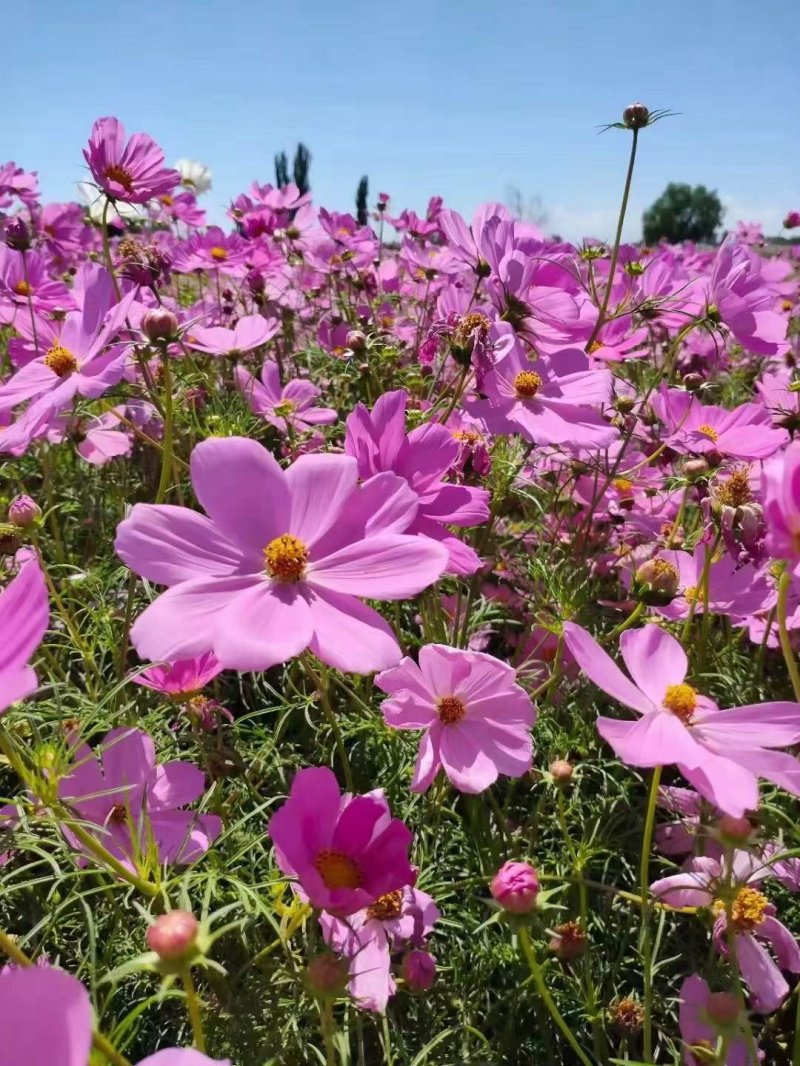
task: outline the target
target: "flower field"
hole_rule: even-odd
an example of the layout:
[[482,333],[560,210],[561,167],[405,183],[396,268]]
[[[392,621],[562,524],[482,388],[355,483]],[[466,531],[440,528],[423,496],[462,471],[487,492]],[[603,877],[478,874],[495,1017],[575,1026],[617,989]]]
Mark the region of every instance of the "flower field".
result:
[[187,159],[170,168],[159,145],[110,117],[96,120],[83,150],[85,203],[43,203],[35,173],[10,162],[0,172],[0,1066],[375,1066],[713,1066],[800,1065],[800,805],[800,372],[800,245],[766,243],[758,225],[742,223],[717,246],[624,244],[620,239],[635,162],[661,116],[636,103],[616,126],[624,191],[615,241],[566,244],[491,202],[466,219],[433,197],[423,218],[380,193],[365,222],[317,204],[295,183],[253,184],[230,204],[223,225],[207,221],[208,168]]

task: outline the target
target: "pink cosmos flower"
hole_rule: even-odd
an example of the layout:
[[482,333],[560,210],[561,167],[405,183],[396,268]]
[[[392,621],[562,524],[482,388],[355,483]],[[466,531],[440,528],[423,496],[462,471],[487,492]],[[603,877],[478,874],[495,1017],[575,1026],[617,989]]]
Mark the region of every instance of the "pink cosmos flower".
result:
[[177,661],[165,666],[155,666],[147,668],[131,678],[133,682],[152,689],[172,698],[183,698],[196,695],[224,669],[211,652],[199,656]]
[[529,361],[515,335],[507,334],[495,343],[495,364],[485,376],[482,389],[488,399],[465,402],[464,406],[469,413],[482,418],[492,433],[520,433],[525,440],[542,445],[565,445],[580,449],[601,449],[609,447],[618,435],[617,430],[602,419],[596,407],[611,400],[611,374],[605,369],[592,369],[584,353],[576,349],[563,350],[556,356]]
[[[86,1066],[91,1051],[93,1028],[93,1012],[88,992],[79,980],[59,968],[34,966],[0,971],[0,1028],[4,1036],[0,1048],[0,1066],[77,1066]],[[230,1066],[230,1060],[213,1060],[195,1050],[165,1049],[139,1062],[139,1066]]]
[[330,769],[311,767],[299,771],[294,777],[289,797],[270,819],[268,831],[274,846],[278,865],[283,873],[296,879],[311,905],[339,916],[351,915],[373,904],[386,894],[401,890],[415,881],[415,873],[407,858],[413,834],[401,820],[393,819],[382,790],[378,789],[364,795],[341,794],[335,775]]
[[133,438],[131,433],[125,429],[118,416],[124,414],[124,408],[120,406],[87,420],[81,419],[75,431],[77,439],[77,452],[85,461],[95,466],[103,466],[114,458],[131,455],[133,447]]
[[793,565],[800,564],[800,441],[795,441],[780,455],[766,463],[763,470],[764,514],[767,528],[766,541],[767,550],[772,557],[791,561]]
[[343,919],[324,912],[320,919],[324,939],[328,946],[348,960],[350,978],[348,989],[360,1008],[383,1013],[389,1000],[397,989],[391,970],[392,954],[408,947],[418,948],[424,945],[441,913],[430,895],[409,885],[404,888],[381,895],[372,905]]
[[31,694],[37,688],[37,677],[28,662],[41,641],[49,623],[49,610],[47,589],[37,556],[32,556],[22,564],[18,574],[0,594],[0,716],[14,703]]
[[38,252],[28,251],[23,262],[23,254],[0,244],[0,321],[8,323],[27,316],[29,304],[39,315],[61,309],[70,309],[74,307],[72,296],[62,281],[51,277],[45,257]]
[[668,429],[663,438],[674,450],[702,455],[713,453],[733,459],[751,460],[769,458],[789,440],[786,430],[773,426],[769,411],[759,404],[745,403],[730,411],[720,407],[701,404],[693,395],[682,390],[663,388],[661,392],[651,400],[652,407]]
[[381,673],[375,679],[376,686],[391,697],[381,705],[385,721],[396,729],[424,729],[411,786],[413,791],[422,792],[428,788],[441,768],[457,789],[469,793],[480,793],[493,784],[500,773],[513,777],[521,777],[532,766],[532,743],[530,731],[535,719],[535,712],[529,696],[516,682],[516,672],[509,665],[487,654],[453,648],[438,644],[428,644],[420,649],[418,665],[408,656],[397,666]]
[[[790,991],[781,969],[800,974],[800,947],[791,932],[775,917],[776,909],[756,886],[770,873],[760,859],[744,851],[734,851],[729,875],[723,862],[704,856],[693,858],[683,872],[654,882],[651,886],[652,894],[668,906],[710,908],[716,919],[713,931],[713,945],[725,957],[729,949],[727,941],[728,921],[724,898],[730,880],[733,894],[730,908],[737,959],[742,975],[752,994],[752,1008],[762,1013],[769,1013],[779,1007]],[[771,945],[778,963],[777,967],[762,941]]]
[[791,754],[770,750],[795,744],[800,740],[800,703],[774,702],[723,710],[685,681],[689,663],[679,641],[653,623],[621,634],[620,651],[633,680],[629,680],[590,634],[574,623],[565,623],[564,634],[568,646],[580,667],[598,687],[642,717],[634,722],[598,717],[597,729],[622,761],[632,766],[651,767],[674,764],[704,798],[732,816],[739,817],[758,806],[758,778],[765,778],[794,794],[800,795],[800,763]]
[[276,319],[267,319],[260,315],[252,315],[241,318],[232,330],[221,326],[204,328],[196,327],[186,336],[188,347],[217,356],[236,356],[259,347],[276,335],[280,328],[280,322]]
[[472,549],[450,533],[446,526],[473,526],[487,521],[489,493],[485,490],[464,485],[448,484],[443,480],[458,457],[460,445],[445,427],[435,423],[427,423],[405,434],[405,412],[408,395],[402,390],[382,394],[370,413],[361,403],[357,405],[346,421],[345,452],[357,460],[359,476],[366,478],[381,471],[390,471],[403,478],[418,500],[418,511],[407,531],[442,543],[449,551],[448,571],[457,574],[471,574],[480,567],[480,558]]
[[295,378],[281,386],[279,371],[276,362],[265,362],[259,381],[241,366],[237,367],[235,373],[237,385],[247,400],[252,411],[259,415],[281,432],[285,432],[288,426],[301,431],[317,425],[331,424],[337,421],[338,415],[334,409],[312,406],[322,392],[307,379]]
[[[708,608],[710,613],[736,618],[744,617],[766,606],[771,594],[765,576],[752,565],[740,566],[727,553],[718,558],[712,558],[708,571]],[[691,609],[697,617],[704,613],[703,578],[706,562],[706,547],[701,541],[692,553],[669,549],[658,552],[655,557],[669,564],[677,571],[679,579],[678,595],[669,604],[652,608],[659,614],[671,620],[684,620]]]
[[28,172],[11,161],[0,165],[0,210],[10,206],[15,195],[29,208],[34,207],[38,201],[39,195],[37,172]]
[[[85,825],[94,825],[99,842],[133,872],[149,859],[154,848],[157,863],[188,864],[197,861],[208,849],[221,830],[221,819],[215,815],[198,814],[181,808],[197,799],[205,790],[205,776],[195,764],[179,761],[156,765],[155,745],[149,735],[138,729],[121,727],[111,731],[94,750],[79,742],[75,744],[73,769],[59,781],[59,799],[71,808]],[[63,834],[78,852],[84,847],[65,825]],[[83,866],[89,859],[82,858],[78,860]]]
[[263,670],[309,649],[322,660],[342,670],[366,673],[393,665],[401,656],[392,629],[361,597],[392,600],[413,596],[439,578],[448,555],[439,544],[404,533],[417,512],[417,498],[401,480],[385,473],[359,486],[356,461],[345,455],[306,455],[284,472],[270,453],[255,441],[242,438],[210,439],[196,446],[191,457],[192,484],[206,515],[171,505],[136,505],[117,531],[116,553],[137,573],[169,588],[139,617],[130,635],[142,658],[171,661],[212,651],[225,669]]
[[251,245],[237,234],[226,234],[220,227],[209,227],[205,233],[194,233],[186,240],[176,245],[173,252],[173,268],[178,271],[187,273],[197,270],[213,270],[226,275],[244,273],[244,264],[251,253]]
[[[754,1066],[751,1059],[748,1041],[743,1031],[744,1021],[740,1016],[739,1003],[727,992],[713,993],[704,979],[696,974],[684,979],[680,989],[679,1021],[681,1036],[685,1046],[683,1056],[684,1066],[701,1066],[708,1061],[708,1052],[715,1052],[723,1034],[737,1033],[728,1042],[724,1062],[719,1058],[719,1066]],[[692,1047],[697,1050],[698,1056],[692,1052]]]
[[171,191],[180,181],[179,171],[164,168],[164,152],[147,134],[137,133],[126,139],[124,126],[115,117],[105,117],[95,120],[84,156],[98,187],[111,199],[133,204],[140,204]]
[[785,317],[774,310],[774,292],[765,280],[765,261],[733,237],[729,237],[721,246],[717,253],[709,284],[709,311],[718,315],[739,343],[750,352],[761,355],[779,355],[785,353],[789,347],[786,337],[787,322]]

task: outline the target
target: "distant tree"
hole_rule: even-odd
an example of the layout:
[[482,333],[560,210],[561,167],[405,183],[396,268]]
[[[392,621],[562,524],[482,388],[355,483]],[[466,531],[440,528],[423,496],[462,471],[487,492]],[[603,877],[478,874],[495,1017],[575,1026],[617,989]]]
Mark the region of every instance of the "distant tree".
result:
[[724,208],[716,192],[710,191],[703,185],[693,186],[681,183],[670,183],[660,197],[643,213],[643,236],[646,244],[653,244],[664,238],[671,243],[679,243],[686,240],[697,242],[714,242],[717,230],[722,223]]
[[537,195],[526,199],[518,186],[510,184],[505,187],[504,199],[505,205],[509,210],[514,218],[524,221],[533,223],[541,228],[545,226],[548,220],[548,214],[543,205],[541,197]]
[[288,161],[286,153],[287,152],[283,151],[275,155],[275,170],[276,184],[280,189],[289,184]]
[[363,226],[367,224],[368,220],[368,178],[365,174],[360,180],[357,187],[356,198],[356,214],[358,223]]
[[294,182],[302,195],[306,193],[310,190],[309,175],[310,164],[312,157],[308,148],[301,142],[297,147],[294,159],[293,168],[293,174]]

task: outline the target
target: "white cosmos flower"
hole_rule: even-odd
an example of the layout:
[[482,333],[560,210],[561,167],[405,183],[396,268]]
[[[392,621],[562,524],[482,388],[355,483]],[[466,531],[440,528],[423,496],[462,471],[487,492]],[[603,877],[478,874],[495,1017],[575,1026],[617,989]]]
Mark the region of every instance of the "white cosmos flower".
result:
[[[96,223],[102,223],[106,205],[109,198],[93,184],[87,181],[77,182],[77,190],[80,197],[88,207],[90,219]],[[108,221],[113,225],[115,218],[130,220],[142,219],[143,215],[138,209],[136,205],[115,201],[108,211]]]
[[175,168],[180,172],[182,185],[200,195],[210,190],[212,183],[212,172],[207,166],[198,161],[187,159],[180,159],[175,164]]

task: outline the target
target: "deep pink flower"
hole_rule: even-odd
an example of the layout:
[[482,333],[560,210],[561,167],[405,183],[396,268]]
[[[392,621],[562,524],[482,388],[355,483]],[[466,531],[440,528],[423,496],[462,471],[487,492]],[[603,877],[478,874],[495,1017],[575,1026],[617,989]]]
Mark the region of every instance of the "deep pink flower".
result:
[[[92,1045],[93,1015],[89,994],[78,979],[55,967],[37,966],[0,970],[0,1027],[3,1037],[0,1047],[0,1066],[87,1066]],[[139,1062],[139,1066],[230,1066],[230,1060],[213,1060],[193,1049],[165,1049]]]
[[281,385],[277,363],[268,361],[263,365],[260,381],[239,365],[235,372],[237,385],[247,400],[251,409],[280,431],[285,433],[288,426],[301,430],[318,425],[332,424],[338,420],[338,413],[331,408],[315,407],[314,403],[322,393],[309,379],[294,378],[285,385]]
[[363,795],[341,794],[335,775],[330,769],[313,767],[301,770],[294,777],[289,797],[270,819],[268,831],[274,845],[278,864],[283,873],[296,879],[311,905],[339,916],[351,915],[375,903],[379,897],[413,884],[416,875],[407,858],[413,834],[401,820],[393,819],[382,789]]
[[791,229],[800,227],[800,211],[793,211],[788,212],[783,222],[783,226],[787,229]]
[[[727,1044],[727,1052],[724,1060],[718,1060],[720,1066],[754,1066],[751,1060],[748,1042],[744,1032],[744,1019],[740,1017],[739,1004],[728,992],[713,993],[704,979],[696,974],[684,979],[679,992],[679,1020],[681,1036],[685,1046],[683,1056],[684,1066],[701,1066],[708,1061],[707,1052],[715,1051],[724,1034],[734,1034]],[[698,1056],[692,1053],[692,1046],[698,1050]]]
[[[199,860],[222,829],[221,819],[215,815],[198,814],[181,809],[202,795],[205,788],[205,776],[195,764],[179,761],[156,765],[155,745],[149,735],[135,728],[121,727],[111,731],[94,750],[80,742],[75,745],[73,769],[59,781],[59,799],[73,810],[85,825],[96,825],[95,835],[102,845],[133,872],[148,862],[186,864]],[[64,834],[76,850],[83,851],[84,847],[65,824]],[[89,860],[80,858],[81,865]]]
[[540,885],[536,870],[526,862],[506,861],[493,877],[490,888],[492,896],[497,903],[510,914],[517,915],[528,914],[534,909],[540,889]]
[[559,445],[581,450],[594,450],[608,448],[618,436],[618,431],[601,417],[598,408],[611,400],[611,374],[605,369],[592,369],[584,353],[576,349],[565,350],[552,357],[529,361],[515,335],[507,334],[495,343],[495,364],[485,376],[482,387],[487,399],[470,401],[463,404],[468,412],[483,419],[492,433],[519,433],[527,441],[541,445]]
[[74,307],[73,296],[61,280],[51,278],[45,258],[40,252],[30,251],[26,253],[24,263],[22,253],[0,245],[0,322],[11,322],[28,316],[28,309],[31,304],[36,313],[47,313],[60,309],[69,310]]
[[41,641],[49,623],[49,605],[45,580],[37,557],[33,556],[23,563],[18,574],[0,594],[0,716],[15,702],[32,693],[37,688],[37,677],[28,662]]
[[424,730],[411,787],[414,792],[426,791],[442,767],[449,779],[461,792],[478,793],[492,785],[500,773],[513,777],[521,777],[532,766],[532,743],[530,731],[535,719],[535,712],[529,696],[516,682],[516,673],[512,667],[490,655],[429,643],[420,649],[418,665],[408,656],[397,666],[381,673],[375,679],[376,686],[391,696],[381,705],[385,721],[394,728]]
[[485,490],[464,485],[447,484],[444,479],[459,455],[459,444],[445,427],[436,423],[427,423],[406,434],[405,427],[406,392],[399,390],[382,394],[370,413],[362,404],[358,404],[346,420],[345,452],[357,459],[359,476],[366,478],[381,471],[391,471],[406,481],[418,500],[418,511],[407,531],[444,543],[449,553],[448,572],[460,574],[472,573],[480,567],[480,559],[472,549],[450,533],[446,526],[473,526],[487,521],[489,493]]
[[180,172],[164,167],[164,153],[151,137],[144,133],[137,133],[126,139],[124,126],[115,117],[105,117],[95,120],[84,156],[98,187],[111,199],[133,204],[140,204],[171,191],[180,181]]
[[632,766],[651,767],[675,764],[700,794],[723,811],[737,817],[758,806],[758,778],[765,778],[794,794],[800,795],[800,762],[790,754],[773,750],[800,742],[800,703],[774,702],[723,710],[685,682],[689,662],[678,640],[653,623],[621,634],[620,651],[633,680],[629,680],[590,634],[574,623],[565,623],[564,634],[568,646],[580,667],[598,687],[642,717],[634,722],[599,717],[597,729],[622,761]]
[[133,682],[149,688],[168,696],[182,698],[196,695],[223,670],[223,668],[211,652],[195,657],[177,661],[165,666],[155,666],[147,668],[131,678]]
[[383,1013],[389,1000],[397,989],[391,970],[391,954],[409,947],[421,948],[441,914],[431,896],[409,885],[379,897],[374,904],[343,919],[326,913],[319,918],[325,942],[348,961],[350,994],[362,1009]]
[[210,439],[195,447],[191,459],[192,483],[208,517],[176,505],[137,505],[117,530],[116,551],[135,572],[169,588],[136,620],[131,637],[142,658],[171,661],[212,651],[226,669],[262,670],[296,656],[309,647],[320,658],[341,670],[366,673],[395,664],[401,654],[392,630],[361,598],[393,600],[413,596],[438,578],[446,565],[446,552],[438,543],[404,533],[417,511],[417,498],[400,479],[385,473],[359,486],[356,462],[346,455],[304,455],[284,472],[270,453],[252,439]]

